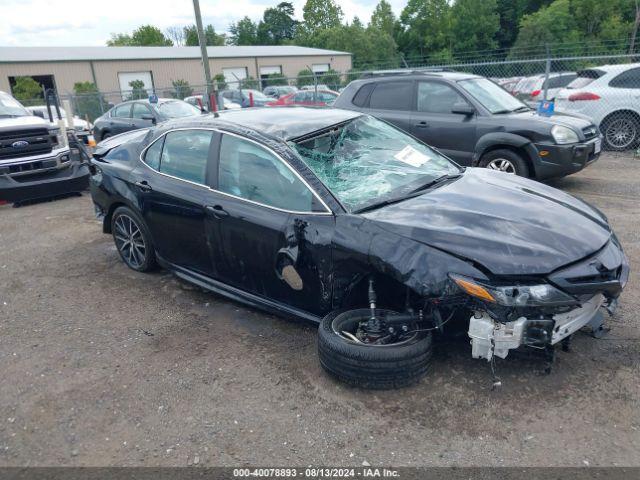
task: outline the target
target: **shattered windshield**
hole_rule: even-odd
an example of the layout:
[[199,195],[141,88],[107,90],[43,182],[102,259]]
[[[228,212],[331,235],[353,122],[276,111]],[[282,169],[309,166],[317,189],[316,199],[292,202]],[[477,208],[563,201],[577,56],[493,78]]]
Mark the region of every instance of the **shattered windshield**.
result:
[[305,138],[291,143],[294,148],[319,178],[348,209],[357,210],[368,205],[407,194],[424,185],[446,175],[460,173],[460,168],[440,154],[392,126],[368,116],[361,116],[345,124],[335,126],[311,138]]

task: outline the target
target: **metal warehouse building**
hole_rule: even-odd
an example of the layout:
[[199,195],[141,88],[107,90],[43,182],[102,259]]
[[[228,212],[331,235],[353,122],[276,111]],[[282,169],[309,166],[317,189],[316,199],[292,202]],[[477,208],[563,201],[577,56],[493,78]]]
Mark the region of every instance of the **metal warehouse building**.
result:
[[[71,93],[75,82],[86,81],[95,83],[101,92],[121,92],[130,90],[129,83],[133,80],[143,80],[146,89],[162,90],[171,87],[173,81],[182,79],[194,86],[205,84],[199,47],[0,47],[0,90],[10,91],[16,77],[30,76],[47,88],[56,88],[60,94]],[[343,72],[351,68],[351,53],[295,46],[218,46],[207,48],[212,76],[222,73],[229,84],[250,76],[257,79],[273,73],[280,73],[288,77],[295,77],[299,71],[309,67],[318,73],[332,69]]]

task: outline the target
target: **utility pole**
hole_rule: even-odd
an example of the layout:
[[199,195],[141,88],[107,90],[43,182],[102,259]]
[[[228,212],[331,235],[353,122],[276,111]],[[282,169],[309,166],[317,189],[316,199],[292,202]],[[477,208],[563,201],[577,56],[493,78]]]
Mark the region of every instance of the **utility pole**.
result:
[[204,35],[199,0],[193,0],[197,32],[200,47],[206,85],[206,104],[209,111],[211,111],[211,104],[212,84],[210,68],[207,50],[206,39]]

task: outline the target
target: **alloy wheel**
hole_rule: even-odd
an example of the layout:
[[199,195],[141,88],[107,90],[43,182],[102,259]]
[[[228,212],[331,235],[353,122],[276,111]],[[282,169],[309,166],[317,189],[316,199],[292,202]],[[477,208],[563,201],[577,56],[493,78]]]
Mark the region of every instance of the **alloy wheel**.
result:
[[135,220],[125,214],[120,214],[115,221],[115,232],[114,234],[116,246],[122,257],[128,265],[136,269],[140,268],[145,263],[147,250],[143,235]]
[[608,124],[605,133],[606,140],[609,145],[616,149],[623,150],[631,147],[637,136],[637,126],[633,119],[626,117],[621,117]]
[[516,174],[516,169],[514,165],[510,160],[502,158],[497,158],[492,160],[487,164],[487,168],[500,171],[511,174]]

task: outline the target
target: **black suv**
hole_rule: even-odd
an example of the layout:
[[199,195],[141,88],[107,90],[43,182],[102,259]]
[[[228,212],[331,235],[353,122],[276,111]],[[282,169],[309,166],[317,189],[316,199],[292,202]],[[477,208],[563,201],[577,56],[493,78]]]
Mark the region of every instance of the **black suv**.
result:
[[443,71],[393,71],[370,74],[349,84],[334,103],[334,107],[365,112],[393,124],[439,150],[462,165],[486,167],[540,180],[568,175],[579,171],[599,157],[602,140],[595,125],[586,119],[565,115],[542,116],[487,78],[464,73]]

